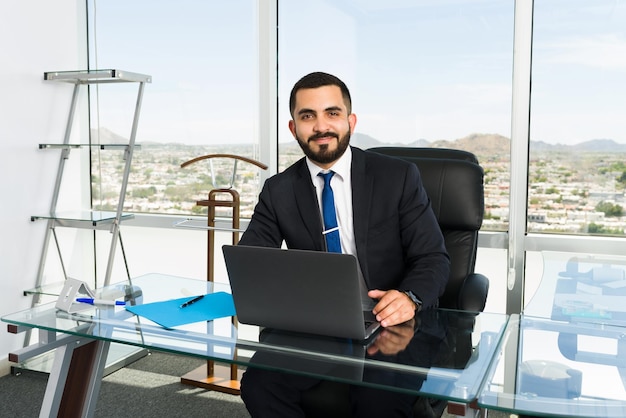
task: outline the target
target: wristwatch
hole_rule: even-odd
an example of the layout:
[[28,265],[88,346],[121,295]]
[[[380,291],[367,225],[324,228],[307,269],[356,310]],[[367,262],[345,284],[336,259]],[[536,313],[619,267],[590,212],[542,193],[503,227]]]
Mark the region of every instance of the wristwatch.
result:
[[414,303],[415,307],[415,311],[418,312],[421,310],[422,306],[422,302],[412,291],[408,290],[409,291],[403,291],[403,293],[407,295],[412,302]]

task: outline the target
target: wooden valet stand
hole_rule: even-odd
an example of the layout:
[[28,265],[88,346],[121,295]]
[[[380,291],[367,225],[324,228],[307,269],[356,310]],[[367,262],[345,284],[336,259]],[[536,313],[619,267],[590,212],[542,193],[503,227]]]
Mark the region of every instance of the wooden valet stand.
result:
[[[181,164],[181,169],[202,160],[217,158],[229,158],[235,160],[230,186],[225,188],[219,188],[215,183],[215,176],[213,172],[213,166],[211,160],[211,169],[214,189],[208,192],[208,200],[200,200],[195,203],[200,206],[206,206],[208,210],[207,219],[208,234],[207,259],[207,281],[214,282],[214,259],[213,254],[215,239],[215,231],[220,229],[215,226],[216,207],[226,207],[232,209],[232,244],[236,245],[239,241],[240,223],[240,195],[233,187],[236,174],[238,160],[252,164],[264,170],[268,168],[265,164],[245,157],[229,154],[211,154],[198,157]],[[232,364],[228,366],[217,364],[212,360],[208,360],[206,365],[200,367],[188,373],[181,377],[181,383],[206,389],[240,396],[240,381],[241,375],[236,364]],[[237,319],[233,315],[232,320],[233,325],[237,328]],[[217,198],[226,196],[228,200]]]

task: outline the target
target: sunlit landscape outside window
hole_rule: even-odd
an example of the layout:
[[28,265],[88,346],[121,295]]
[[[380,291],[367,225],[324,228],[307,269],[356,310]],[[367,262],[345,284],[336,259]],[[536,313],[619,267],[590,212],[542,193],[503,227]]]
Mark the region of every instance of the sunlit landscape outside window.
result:
[[[352,0],[305,2],[283,0],[278,3],[279,171],[303,156],[287,128],[289,92],[294,82],[309,71],[326,71],[338,75],[350,86],[358,122],[351,143],[362,148],[392,145],[460,148],[476,153],[485,173],[485,231],[507,231],[508,222],[514,15],[514,1],[409,1],[375,2]],[[256,2],[249,0],[222,2],[160,2],[90,1],[90,68],[120,68],[152,75],[154,81],[146,87],[137,138],[125,208],[128,212],[166,214],[203,214],[205,209],[195,205],[210,190],[230,183],[233,161],[215,160],[212,172],[207,161],[182,169],[181,163],[204,154],[227,153],[258,159],[258,90]],[[625,235],[624,188],[626,181],[625,77],[626,67],[626,11],[621,1],[535,1],[534,9],[528,207],[528,232],[578,234]],[[91,88],[92,143],[127,142],[135,93],[117,88]],[[95,149],[92,153],[93,207],[115,209],[123,158],[121,153]],[[258,167],[239,163],[234,187],[242,193],[242,217],[250,216],[261,186]]]
[[534,18],[529,186],[528,230],[534,232],[577,234],[594,234],[624,236],[626,225],[624,194],[626,177],[626,82],[626,3],[611,1],[582,1],[559,0],[555,1],[535,1]]
[[[508,213],[513,45],[513,1],[423,1],[371,2],[346,0],[303,3],[293,0],[279,2],[279,94],[280,102],[279,113],[280,167],[284,168],[303,155],[287,129],[289,115],[287,101],[291,87],[301,76],[312,71],[326,71],[341,77],[351,90],[354,112],[359,118],[351,143],[362,148],[381,146],[438,147],[464,149],[475,153],[486,172],[486,215],[483,230],[506,230]],[[319,30],[319,21],[334,30]]]
[[[258,91],[256,5],[255,0],[230,0],[226,2],[184,0],[180,1],[146,1],[95,0],[89,2],[90,68],[114,68],[151,75],[152,83],[146,85],[139,121],[136,143],[141,146],[134,150],[124,210],[128,212],[170,214],[206,214],[206,207],[195,206],[196,201],[206,199],[209,190],[230,185],[233,163],[232,159],[217,159],[211,172],[211,160],[205,160],[181,169],[181,164],[194,158],[210,154],[231,154],[256,159],[258,150],[257,115]],[[93,143],[128,143],[135,103],[136,90],[125,85],[91,87],[91,122]],[[116,208],[123,163],[123,152],[94,149],[92,153],[92,197],[94,208],[111,210]],[[251,213],[259,188],[258,167],[239,162],[235,186],[241,194],[242,215]]]

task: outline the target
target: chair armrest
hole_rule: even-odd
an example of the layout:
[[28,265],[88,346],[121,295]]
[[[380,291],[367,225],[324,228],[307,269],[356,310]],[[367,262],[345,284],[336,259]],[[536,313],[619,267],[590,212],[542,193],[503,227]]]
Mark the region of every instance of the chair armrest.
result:
[[458,305],[461,310],[480,312],[484,311],[489,288],[489,281],[487,277],[478,273],[470,273],[466,278],[459,293]]

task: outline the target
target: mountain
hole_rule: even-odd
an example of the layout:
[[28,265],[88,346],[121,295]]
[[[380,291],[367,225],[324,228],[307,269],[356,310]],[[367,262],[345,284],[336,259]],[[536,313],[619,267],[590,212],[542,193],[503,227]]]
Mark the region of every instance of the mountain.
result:
[[626,152],[626,144],[621,144],[611,139],[593,139],[573,145],[557,144],[551,144],[541,141],[531,141],[530,147],[532,151],[543,151],[588,152]]
[[363,149],[388,145],[368,135],[359,133],[356,133],[350,137],[350,144]]
[[413,147],[429,147],[432,145],[431,142],[428,141],[424,139],[419,139],[416,141],[414,141],[406,145],[406,146]]
[[543,141],[531,141],[530,146],[531,151],[553,151],[557,149],[561,149],[565,146],[561,145],[556,145],[547,143]]
[[128,138],[115,133],[110,130],[106,128],[102,128],[98,129],[93,128],[91,131],[91,142],[99,144],[126,144],[129,142]]
[[432,143],[431,146],[437,148],[450,148],[463,149],[471,152],[477,155],[491,156],[508,155],[510,151],[510,140],[502,135],[496,134],[478,134],[474,133],[462,138],[457,139],[453,141],[445,140],[439,140]]
[[[409,143],[385,142],[366,134],[356,132],[351,138],[351,144],[363,149],[384,146],[429,147],[463,149],[484,157],[507,156],[510,152],[510,138],[497,134],[489,134],[473,133],[464,137],[451,140],[440,139],[432,142],[424,139],[419,139]],[[530,151],[539,152],[557,151],[564,152],[626,152],[626,144],[618,143],[611,139],[594,139],[574,145],[552,144],[541,141],[530,141]],[[92,129],[92,143],[109,144],[123,144],[128,143],[128,139],[104,127],[99,129]],[[295,140],[288,143],[281,143],[281,147],[298,147]],[[151,141],[142,141],[142,144],[149,144]]]
[[[495,156],[508,155],[510,152],[510,139],[498,134],[473,134],[452,141],[444,140],[439,140],[434,142],[429,146],[444,148],[442,147],[463,149],[472,152],[477,155],[486,156]],[[594,139],[574,145],[555,144],[551,144],[541,141],[530,141],[530,150],[536,152],[558,151],[563,152],[626,152],[626,144],[621,144],[609,139]]]
[[609,152],[622,152],[626,151],[626,144],[620,144],[610,139],[594,139],[577,144],[571,147],[576,151],[586,151]]

